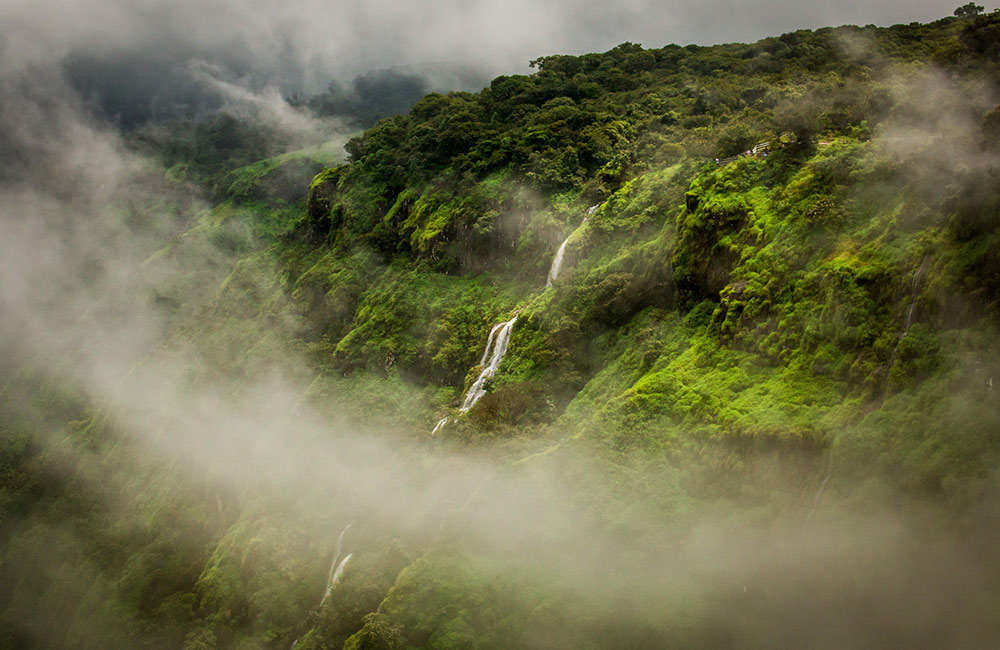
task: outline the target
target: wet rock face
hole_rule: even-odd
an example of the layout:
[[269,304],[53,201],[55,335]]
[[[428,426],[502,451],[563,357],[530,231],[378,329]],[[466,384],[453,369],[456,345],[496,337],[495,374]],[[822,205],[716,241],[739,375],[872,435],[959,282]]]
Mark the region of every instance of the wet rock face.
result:
[[732,272],[739,260],[739,253],[725,246],[715,246],[712,250],[711,257],[707,259],[700,265],[695,275],[696,285],[706,297],[718,298],[723,288],[728,285]]
[[299,227],[299,233],[306,241],[319,246],[332,238],[332,234],[343,226],[348,217],[343,205],[338,201],[336,186],[332,183],[324,183],[313,186],[310,190],[306,213],[306,219],[302,221]]
[[698,209],[700,202],[700,196],[693,192],[689,192],[685,194],[685,200],[686,208],[688,212],[694,212]]
[[304,223],[303,234],[307,241],[318,244],[323,241],[334,226],[331,213],[331,206],[335,191],[335,184],[328,182],[314,184],[310,191],[307,204],[307,218]]
[[748,208],[740,203],[724,204],[703,200],[697,193],[689,192],[685,195],[687,210],[678,220],[678,241],[671,261],[674,279],[682,301],[691,304],[706,299],[718,300],[721,292],[730,282],[732,272],[740,258],[740,246],[733,238],[739,239],[738,234],[747,221]]
[[680,294],[688,303],[695,303],[705,299],[718,300],[722,291],[729,283],[732,271],[739,260],[739,254],[724,246],[713,246],[706,253],[695,257],[693,263],[687,266],[680,272],[675,268],[677,286]]

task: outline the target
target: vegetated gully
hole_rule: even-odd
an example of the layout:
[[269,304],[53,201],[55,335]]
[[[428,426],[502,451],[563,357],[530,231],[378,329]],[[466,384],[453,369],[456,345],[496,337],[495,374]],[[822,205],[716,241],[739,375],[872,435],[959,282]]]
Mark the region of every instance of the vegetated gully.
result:
[[[522,308],[517,309],[509,320],[496,324],[489,333],[485,349],[477,367],[481,367],[481,371],[466,393],[457,416],[465,415],[487,392],[484,384],[495,375],[506,353],[513,329]],[[578,228],[568,235],[559,247],[554,257],[547,276],[546,288],[551,287],[561,272],[566,246]],[[451,420],[451,416],[445,416],[438,421],[431,432],[433,436],[443,429]],[[580,226],[584,225],[600,205],[594,205],[589,208]]]

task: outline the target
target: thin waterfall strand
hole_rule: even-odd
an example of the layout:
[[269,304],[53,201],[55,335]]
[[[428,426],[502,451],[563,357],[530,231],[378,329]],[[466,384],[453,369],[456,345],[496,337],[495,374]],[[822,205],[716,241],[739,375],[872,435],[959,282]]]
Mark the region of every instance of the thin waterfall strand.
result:
[[335,572],[331,581],[330,588],[331,589],[338,584],[345,568],[350,559],[353,557],[353,554],[347,554],[338,566]]
[[554,258],[548,274],[546,286],[551,286],[558,276],[561,268],[565,249],[572,234],[563,241]]
[[890,356],[885,375],[885,382],[882,393],[883,402],[888,393],[890,373],[897,360],[900,345],[911,329],[920,287],[923,276],[926,272],[931,260],[930,255],[925,255],[915,272],[911,284],[910,299],[902,329]]
[[319,606],[322,607],[330,593],[337,573],[337,569],[341,554],[344,537],[346,533],[354,523],[349,523],[342,531],[338,537],[336,551],[331,563],[326,583],[327,587],[322,598]]
[[490,353],[495,338],[497,333],[506,323],[499,323],[491,329],[483,355],[477,365],[482,366],[485,364]]
[[464,413],[471,409],[486,393],[484,386],[485,382],[494,375],[502,360],[507,349],[513,326],[518,318],[517,314],[508,321],[495,326],[491,332],[487,344],[487,348],[479,365],[486,364],[475,381],[469,389],[460,409],[460,413]]
[[[547,278],[546,287],[550,287],[557,278],[560,272],[562,266],[565,250],[569,240],[573,233],[571,232],[559,247],[551,265]],[[600,204],[589,207],[581,224],[581,226],[587,222],[589,218],[596,210]]]
[[331,576],[330,582],[319,606],[322,607],[331,594],[333,589],[338,583],[345,568],[348,562],[353,556],[353,554],[348,554],[336,567],[336,569]]

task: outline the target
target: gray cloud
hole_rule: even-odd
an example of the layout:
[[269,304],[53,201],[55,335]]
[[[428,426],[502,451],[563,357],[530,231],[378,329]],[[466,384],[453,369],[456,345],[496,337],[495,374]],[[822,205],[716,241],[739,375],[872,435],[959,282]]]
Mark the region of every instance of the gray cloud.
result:
[[926,0],[873,3],[771,0],[714,2],[631,0],[611,4],[565,0],[537,3],[521,0],[506,2],[439,0],[416,2],[298,0],[278,3],[261,0],[225,0],[211,3],[114,0],[52,0],[43,12],[26,0],[8,0],[0,6],[0,22],[6,26],[2,65],[6,67],[56,60],[74,51],[105,53],[123,50],[153,51],[225,61],[268,72],[276,85],[323,85],[331,76],[346,77],[378,67],[437,61],[464,61],[484,66],[492,72],[521,71],[529,59],[545,54],[602,51],[624,41],[640,42],[651,48],[674,42],[703,44],[751,40],[800,28],[848,23],[883,24],[928,20],[952,14],[954,1]]
[[[710,43],[753,40],[801,28],[849,23],[882,24],[928,20],[952,14],[953,5],[943,0],[894,1],[881,3],[768,0],[715,2],[630,0],[611,4],[562,0],[540,3],[518,0],[506,2],[439,0],[418,1],[298,0],[277,3],[261,0],[223,0],[212,2],[145,0],[52,0],[43,12],[27,0],[0,1],[0,75],[36,75],[38,70],[61,69],[76,91],[98,108],[98,113],[126,128],[147,122],[202,115],[233,101],[233,93],[245,91],[287,115],[291,113],[276,104],[284,96],[322,93],[332,79],[345,88],[348,80],[373,70],[392,68],[423,79],[434,90],[477,90],[497,74],[528,73],[527,62],[540,56],[605,51],[626,40],[655,48],[671,43]],[[212,70],[213,84],[191,70]]]

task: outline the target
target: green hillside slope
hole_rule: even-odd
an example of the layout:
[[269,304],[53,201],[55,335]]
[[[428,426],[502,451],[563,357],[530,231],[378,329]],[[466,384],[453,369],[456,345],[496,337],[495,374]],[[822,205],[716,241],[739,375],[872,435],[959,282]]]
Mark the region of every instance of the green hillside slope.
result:
[[[59,352],[15,351],[5,360],[0,471],[0,647],[346,648],[979,648],[996,638],[1000,572],[995,556],[1000,428],[998,321],[1000,305],[1000,17],[991,14],[920,24],[802,30],[755,43],[646,49],[627,42],[604,54],[542,57],[530,76],[499,77],[479,93],[430,94],[405,115],[383,119],[347,144],[348,160],[311,176],[335,156],[322,148],[202,168],[175,151],[164,183],[182,188],[187,173],[209,176],[214,195],[208,205],[170,208],[187,216],[183,233],[144,254],[127,291],[154,306],[152,343],[103,385]],[[515,315],[506,349],[471,409],[466,398]],[[75,321],[80,330],[122,310],[111,299]]]

